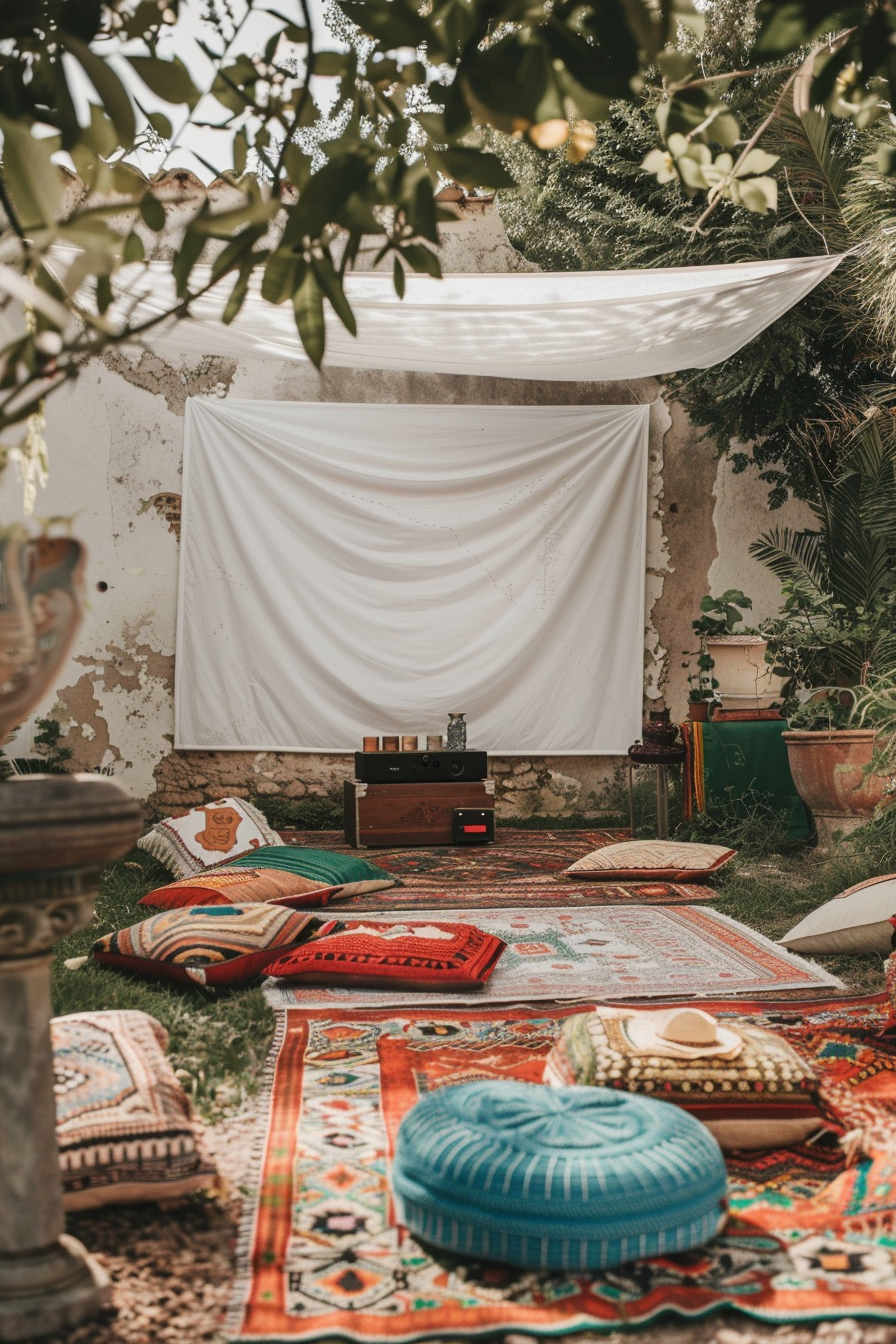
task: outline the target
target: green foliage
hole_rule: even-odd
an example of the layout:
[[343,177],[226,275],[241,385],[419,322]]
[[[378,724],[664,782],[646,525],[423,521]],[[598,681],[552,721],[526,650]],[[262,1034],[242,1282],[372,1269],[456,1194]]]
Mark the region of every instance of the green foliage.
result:
[[336,796],[311,796],[295,799],[288,798],[281,795],[252,796],[249,801],[262,812],[271,827],[275,830],[287,829],[304,830],[343,830],[344,812],[342,799]]
[[[582,164],[569,164],[560,153],[537,155],[525,143],[492,139],[519,184],[516,193],[501,195],[502,216],[514,244],[545,269],[610,269],[726,263],[860,250],[846,257],[833,274],[759,337],[719,366],[671,375],[663,381],[737,471],[754,462],[770,488],[770,507],[781,505],[791,491],[805,500],[815,497],[815,479],[792,431],[808,422],[825,418],[831,406],[855,403],[870,384],[889,382],[896,354],[896,258],[891,239],[896,216],[896,184],[880,171],[879,152],[896,141],[889,123],[865,130],[818,110],[802,84],[780,106],[761,139],[762,148],[778,157],[778,212],[765,216],[740,210],[721,199],[709,222],[694,230],[706,206],[703,196],[692,199],[678,180],[662,184],[641,166],[655,145],[655,96],[649,88],[640,103],[613,103],[609,119],[598,126],[595,147]],[[706,74],[754,65],[751,43],[752,0],[725,0],[708,8],[706,30],[694,53]],[[747,133],[757,130],[776,104],[782,76],[776,67],[730,83],[725,97]]]
[[695,633],[703,638],[718,636],[734,632],[735,627],[743,622],[743,612],[752,608],[752,600],[740,590],[728,589],[718,598],[708,595],[702,598],[700,604],[701,616],[692,622],[692,627]]
[[[784,593],[783,614],[763,628],[768,638],[768,655],[784,678],[785,712],[794,712],[797,692],[825,688],[824,696],[812,695],[794,726],[846,726],[854,699],[842,690],[867,681],[869,673],[891,675],[896,669],[896,420],[889,409],[873,403],[862,412],[845,410],[820,425],[810,425],[793,437],[815,482],[814,529],[775,528],[750,546],[750,552],[781,580]],[[832,454],[840,465],[827,464]]]
[[89,963],[75,972],[65,968],[64,960],[88,954],[94,941],[102,934],[126,927],[147,917],[147,911],[136,904],[141,896],[172,880],[169,872],[142,851],[136,848],[104,872],[93,925],[62,940],[55,948],[52,972],[53,1014],[110,1009],[137,1009],[156,1017],[169,1032],[172,1064],[203,1114],[211,1118],[237,1106],[243,1097],[254,1094],[260,1084],[264,1061],[273,1032],[273,1013],[264,1002],[260,987],[218,992],[133,976]]
[[675,839],[697,843],[724,844],[745,857],[802,851],[806,848],[804,842],[790,840],[788,836],[791,819],[789,809],[776,808],[770,795],[751,788],[746,794],[736,798],[709,797],[704,811],[694,813],[689,822],[681,821],[675,829]]
[[57,719],[45,718],[35,718],[35,726],[37,730],[34,736],[35,751],[43,758],[43,771],[50,774],[67,773],[73,756],[73,749],[60,745],[61,726]]

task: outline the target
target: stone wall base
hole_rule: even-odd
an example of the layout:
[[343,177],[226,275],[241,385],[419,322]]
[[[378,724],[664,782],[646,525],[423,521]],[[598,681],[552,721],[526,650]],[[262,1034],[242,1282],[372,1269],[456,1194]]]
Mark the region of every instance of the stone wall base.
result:
[[[278,799],[278,811],[290,801],[331,799],[341,804],[343,782],[353,776],[351,757],[340,754],[175,751],[166,756],[155,769],[155,790],[146,804],[153,815],[163,815],[197,806],[223,796],[264,799]],[[499,817],[508,820],[534,816],[565,817],[574,815],[599,816],[628,809],[621,787],[622,757],[498,757],[490,757],[490,772],[496,781],[496,809]]]

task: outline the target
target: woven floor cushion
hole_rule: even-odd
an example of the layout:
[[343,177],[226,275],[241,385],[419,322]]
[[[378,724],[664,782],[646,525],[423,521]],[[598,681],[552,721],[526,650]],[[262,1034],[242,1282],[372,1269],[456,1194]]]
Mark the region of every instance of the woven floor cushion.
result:
[[254,866],[227,867],[212,872],[180,880],[150,892],[137,903],[142,906],[154,909],[173,909],[199,905],[203,906],[266,903],[294,908],[305,907],[323,907],[334,897],[344,894],[343,886],[322,884],[320,878],[307,877],[277,868]]
[[503,940],[466,923],[445,924],[435,923],[367,924],[360,921],[344,921],[335,932],[286,953],[266,968],[269,976],[308,983],[347,987],[373,988],[385,986],[424,991],[474,988],[487,982],[505,947]]
[[742,1019],[726,1019],[723,1025],[701,1010],[686,1008],[661,1011],[640,1011],[622,1008],[601,1008],[567,1018],[557,1042],[546,1059],[544,1078],[551,1086],[592,1085],[639,1093],[680,1106],[704,1122],[724,1149],[769,1149],[802,1142],[829,1126],[818,1104],[818,1083],[812,1070],[784,1038]]
[[715,873],[735,856],[736,852],[723,846],[687,842],[652,840],[634,840],[605,846],[578,860],[559,876],[566,878],[600,881],[613,879],[632,880],[698,881]]
[[162,820],[137,842],[138,846],[156,858],[178,878],[191,876],[245,854],[251,855],[263,847],[279,844],[280,836],[268,824],[263,814],[245,800],[228,797],[194,809],[183,815]]
[[219,1184],[216,1170],[203,1150],[200,1132],[193,1120],[191,1106],[166,1057],[167,1033],[156,1019],[139,1010],[110,1010],[74,1014],[53,1019],[50,1025],[55,1075],[57,1136],[65,1209],[77,1210],[115,1203],[166,1200]]
[[305,940],[334,927],[334,921],[320,921],[305,913],[263,904],[245,906],[195,906],[165,911],[126,929],[102,936],[93,946],[92,958],[101,965],[164,979],[219,987],[245,984],[260,975],[273,960]]
[[300,846],[273,845],[236,860],[226,866],[231,871],[244,867],[274,869],[300,877],[312,879],[331,896],[348,896],[386,889],[397,884],[395,877],[364,858],[355,855],[333,853],[329,851]]
[[651,1256],[684,1251],[712,1239],[724,1218],[726,1170],[717,1142],[702,1124],[684,1111],[643,1097],[587,1087],[558,1089],[509,1081],[489,1081],[441,1088],[424,1096],[404,1117],[397,1136],[392,1178],[398,1220],[423,1242],[460,1254],[538,1270],[583,1270],[603,1268]]

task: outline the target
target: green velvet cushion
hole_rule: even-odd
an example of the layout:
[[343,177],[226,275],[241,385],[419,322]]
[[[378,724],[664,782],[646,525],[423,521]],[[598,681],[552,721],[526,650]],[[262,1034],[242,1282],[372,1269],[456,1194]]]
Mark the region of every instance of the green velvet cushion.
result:
[[337,894],[345,896],[384,889],[397,884],[392,875],[361,857],[299,846],[280,845],[263,847],[232,861],[227,867],[245,867],[277,869],[319,881],[322,887],[341,889]]

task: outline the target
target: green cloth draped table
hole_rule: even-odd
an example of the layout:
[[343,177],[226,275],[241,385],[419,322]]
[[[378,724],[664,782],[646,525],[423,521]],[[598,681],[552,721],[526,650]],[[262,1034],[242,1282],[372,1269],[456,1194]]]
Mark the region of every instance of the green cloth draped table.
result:
[[787,812],[789,819],[788,839],[805,838],[811,831],[810,816],[794,785],[789,766],[787,750],[781,734],[789,728],[785,719],[721,722],[686,722],[680,726],[686,750],[684,770],[684,820],[690,820],[694,813],[705,810],[707,802],[718,801],[732,807],[737,814],[746,815],[757,794],[776,811]]

